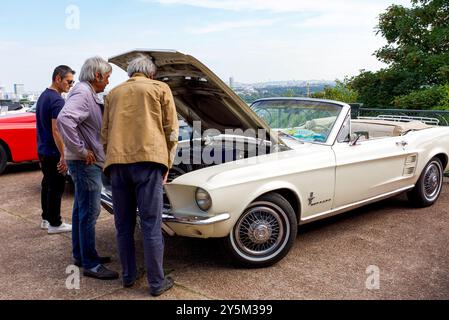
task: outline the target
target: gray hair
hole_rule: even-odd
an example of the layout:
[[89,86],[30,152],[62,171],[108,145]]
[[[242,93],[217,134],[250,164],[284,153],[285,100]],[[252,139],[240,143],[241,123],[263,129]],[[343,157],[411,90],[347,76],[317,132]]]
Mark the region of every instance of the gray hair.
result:
[[129,62],[128,69],[127,67],[128,76],[131,77],[136,73],[141,73],[145,75],[150,78],[156,74],[157,69],[155,65],[152,61],[150,57],[141,54]]
[[79,77],[79,81],[91,82],[95,81],[97,72],[103,77],[108,73],[112,72],[112,66],[106,61],[102,58],[98,56],[87,59],[81,69]]

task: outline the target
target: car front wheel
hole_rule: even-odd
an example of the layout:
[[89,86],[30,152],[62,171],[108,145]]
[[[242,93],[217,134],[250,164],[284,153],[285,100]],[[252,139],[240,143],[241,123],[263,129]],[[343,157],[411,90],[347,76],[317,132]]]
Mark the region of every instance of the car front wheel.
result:
[[434,204],[438,198],[440,194],[442,189],[443,177],[443,167],[441,161],[437,158],[433,158],[425,167],[422,172],[420,177],[414,189],[407,194],[409,200],[414,206],[423,208],[424,207],[428,207]]
[[225,240],[225,244],[230,254],[239,265],[247,267],[266,267],[272,265],[282,259],[290,250],[297,236],[297,219],[294,210],[287,200],[278,194],[272,193],[261,197],[251,204],[243,213],[235,225],[229,236]]

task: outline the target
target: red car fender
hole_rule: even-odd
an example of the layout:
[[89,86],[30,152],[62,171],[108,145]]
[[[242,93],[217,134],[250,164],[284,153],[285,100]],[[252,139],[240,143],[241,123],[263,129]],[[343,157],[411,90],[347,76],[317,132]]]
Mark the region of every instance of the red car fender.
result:
[[7,146],[10,153],[12,162],[18,163],[19,162],[38,160],[37,147],[36,124],[36,119],[35,114],[22,114],[20,115],[0,118],[0,143]]

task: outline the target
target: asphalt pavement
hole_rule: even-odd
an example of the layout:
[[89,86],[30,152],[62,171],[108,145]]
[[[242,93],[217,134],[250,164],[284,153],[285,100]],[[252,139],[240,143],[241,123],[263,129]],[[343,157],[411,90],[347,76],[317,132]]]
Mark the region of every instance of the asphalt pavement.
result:
[[[432,208],[416,209],[411,207],[403,195],[335,217],[298,228],[297,240],[288,256],[272,267],[261,269],[244,269],[234,267],[224,254],[220,241],[183,238],[166,238],[165,269],[175,280],[175,287],[157,299],[217,299],[221,300],[236,299],[291,299],[449,299],[449,181],[446,177],[441,198]],[[141,277],[134,288],[123,289],[120,280],[104,281],[81,277],[78,287],[71,264],[71,234],[51,235],[40,229],[40,190],[41,174],[36,164],[10,166],[0,179],[0,299],[97,299],[101,300],[122,299],[151,299],[145,277]],[[100,255],[111,255],[113,260],[109,267],[120,272],[116,243],[113,217],[103,210],[97,225],[97,247]],[[70,223],[73,195],[70,191],[65,193],[62,206],[63,219]],[[136,232],[138,265],[143,268],[143,253],[140,234]]]

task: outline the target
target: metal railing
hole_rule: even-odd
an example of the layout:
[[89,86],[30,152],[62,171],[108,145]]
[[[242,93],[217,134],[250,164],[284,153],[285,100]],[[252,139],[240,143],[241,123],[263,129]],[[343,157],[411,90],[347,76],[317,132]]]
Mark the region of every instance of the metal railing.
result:
[[397,109],[382,109],[360,108],[354,108],[353,112],[352,114],[353,118],[364,117],[376,117],[386,115],[409,117],[427,119],[435,119],[439,120],[438,125],[443,126],[449,126],[449,111],[437,110],[419,110]]
[[403,115],[379,115],[375,117],[371,116],[358,116],[358,119],[381,120],[385,120],[397,122],[404,122],[419,121],[429,125],[436,126],[440,125],[440,120],[436,118],[424,117],[405,116]]

